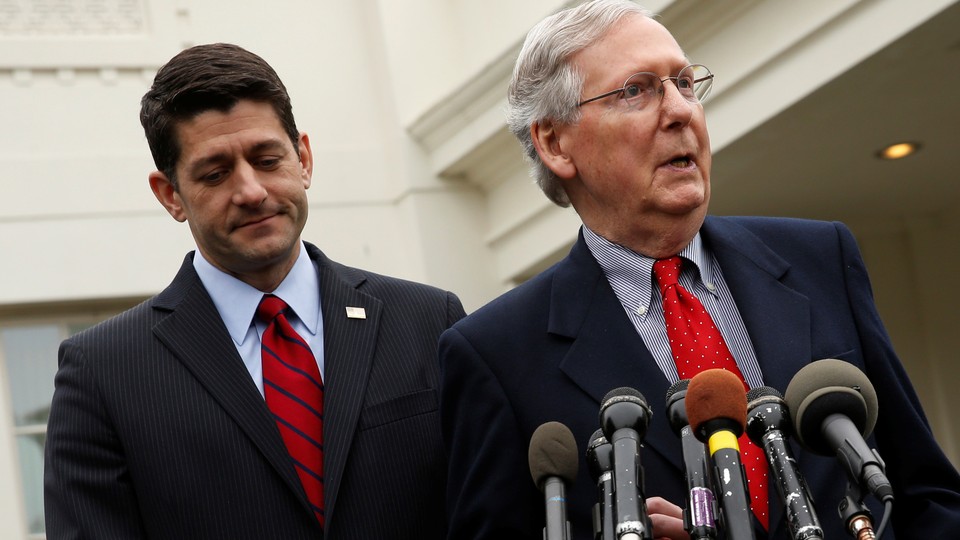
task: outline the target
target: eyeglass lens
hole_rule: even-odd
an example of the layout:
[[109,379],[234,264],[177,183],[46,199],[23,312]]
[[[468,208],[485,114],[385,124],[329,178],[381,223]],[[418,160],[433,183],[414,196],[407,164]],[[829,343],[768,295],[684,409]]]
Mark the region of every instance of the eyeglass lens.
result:
[[[623,86],[623,96],[625,100],[637,109],[641,109],[661,98],[663,93],[663,83],[659,77],[651,73],[639,73],[630,77]],[[703,101],[712,86],[712,77],[709,69],[704,66],[695,64],[688,66],[679,72],[677,76],[664,79],[673,81],[682,96],[692,102]]]

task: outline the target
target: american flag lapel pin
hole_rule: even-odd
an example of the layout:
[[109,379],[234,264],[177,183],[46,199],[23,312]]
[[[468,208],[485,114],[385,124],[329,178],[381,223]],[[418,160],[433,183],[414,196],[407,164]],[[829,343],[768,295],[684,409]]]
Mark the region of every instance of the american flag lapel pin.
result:
[[366,315],[364,307],[356,307],[346,306],[346,312],[347,318],[354,319],[366,319]]

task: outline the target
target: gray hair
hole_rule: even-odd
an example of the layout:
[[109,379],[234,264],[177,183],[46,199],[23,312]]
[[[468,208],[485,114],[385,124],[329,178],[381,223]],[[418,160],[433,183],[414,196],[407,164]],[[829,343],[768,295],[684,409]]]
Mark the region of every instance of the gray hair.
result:
[[628,0],[594,0],[559,12],[543,20],[529,31],[516,62],[508,91],[507,123],[513,134],[518,138],[531,165],[531,175],[548,198],[558,206],[569,207],[570,201],[558,177],[542,162],[534,146],[530,130],[532,125],[548,119],[561,123],[576,123],[580,117],[578,102],[583,89],[584,77],[569,61],[572,56],[595,43],[623,18],[629,15],[652,17],[651,12]]

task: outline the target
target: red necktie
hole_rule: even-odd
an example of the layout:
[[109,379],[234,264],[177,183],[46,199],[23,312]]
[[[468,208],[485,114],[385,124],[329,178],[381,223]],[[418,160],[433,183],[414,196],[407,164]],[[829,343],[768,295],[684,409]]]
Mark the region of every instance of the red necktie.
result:
[[267,406],[273,414],[278,428],[292,460],[308,499],[322,527],[324,520],[323,451],[323,385],[316,360],[309,346],[292,328],[284,313],[289,306],[274,295],[264,295],[256,313],[257,317],[268,324],[261,340],[262,366],[265,398]]
[[[664,315],[668,337],[680,379],[689,379],[706,369],[721,368],[736,374],[744,384],[744,389],[748,387],[722,336],[709,315],[697,297],[682,287],[678,281],[682,261],[679,256],[668,258],[654,263],[654,272],[663,300]],[[764,451],[749,440],[745,433],[738,439],[751,497],[751,508],[764,528],[768,530],[768,495],[767,486],[768,468]]]

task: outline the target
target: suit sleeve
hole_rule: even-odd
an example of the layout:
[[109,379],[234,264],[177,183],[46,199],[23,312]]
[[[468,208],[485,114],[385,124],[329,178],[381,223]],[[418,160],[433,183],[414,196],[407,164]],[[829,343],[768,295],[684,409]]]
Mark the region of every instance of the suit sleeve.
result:
[[55,378],[55,390],[48,423],[45,457],[44,487],[46,534],[50,540],[77,539],[145,538],[136,498],[120,441],[101,402],[97,385],[85,360],[83,351],[69,339],[60,346],[59,370]]
[[854,312],[864,352],[865,372],[875,387],[879,399],[878,420],[874,431],[878,450],[886,465],[887,473],[895,492],[892,526],[898,538],[945,538],[955,536],[960,528],[960,477],[935,440],[916,393],[902,364],[896,354],[876,308],[868,275],[858,247],[850,231],[838,222],[837,229],[841,246],[849,300]]
[[447,496],[448,538],[452,540],[503,540],[520,539],[541,540],[543,525],[543,504],[533,484],[527,464],[528,443],[523,436],[510,402],[494,372],[464,336],[455,328],[442,334],[439,347],[441,366],[441,418],[443,438],[449,461]]

